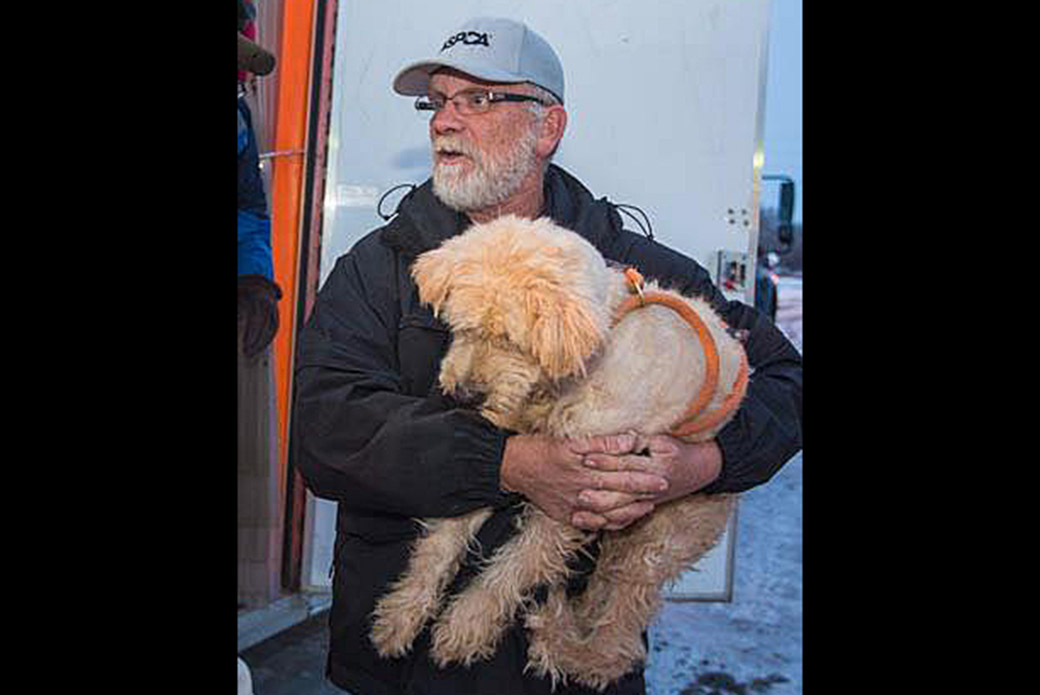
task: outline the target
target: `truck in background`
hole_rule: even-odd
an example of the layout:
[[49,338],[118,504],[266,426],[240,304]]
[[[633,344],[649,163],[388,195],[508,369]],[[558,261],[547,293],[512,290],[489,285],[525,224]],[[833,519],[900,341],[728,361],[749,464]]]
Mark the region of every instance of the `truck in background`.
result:
[[778,287],[781,276],[787,275],[800,277],[802,270],[801,237],[801,223],[795,224],[793,218],[795,199],[795,181],[785,174],[764,174],[762,178],[763,188],[769,182],[777,182],[777,206],[761,204],[759,212],[759,234],[758,239],[754,305],[756,309],[766,314],[775,322],[778,303]]

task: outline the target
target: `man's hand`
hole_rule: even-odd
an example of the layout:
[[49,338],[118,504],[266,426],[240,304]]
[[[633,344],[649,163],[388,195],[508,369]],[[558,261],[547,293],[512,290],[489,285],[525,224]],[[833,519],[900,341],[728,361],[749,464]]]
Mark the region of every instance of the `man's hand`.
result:
[[609,489],[584,489],[577,495],[581,509],[572,516],[571,525],[589,530],[619,530],[653,510],[655,506],[690,494],[712,483],[720,475],[722,460],[721,450],[714,441],[689,444],[668,435],[658,435],[639,439],[632,447],[633,453],[646,451],[648,455],[629,453],[622,455],[611,455],[604,453],[593,453],[585,457],[584,465],[602,473],[627,472],[655,475],[669,482],[667,489],[652,496],[631,494],[627,492]]
[[280,286],[261,275],[240,275],[238,279],[238,321],[243,324],[242,339],[243,353],[249,358],[253,358],[271,343],[278,329],[278,314],[277,303],[282,297]]
[[[656,499],[667,492],[669,481],[657,472],[625,462],[640,443],[636,434],[625,434],[577,439],[554,439],[537,435],[514,435],[507,440],[501,468],[500,478],[503,489],[522,494],[552,519],[595,531],[599,526],[574,524],[574,517],[588,507],[579,498],[583,491],[622,496],[626,503],[619,509],[612,508],[604,512],[609,523],[622,527],[653,510],[653,504],[641,500]],[[595,466],[585,465],[591,455],[602,463]]]

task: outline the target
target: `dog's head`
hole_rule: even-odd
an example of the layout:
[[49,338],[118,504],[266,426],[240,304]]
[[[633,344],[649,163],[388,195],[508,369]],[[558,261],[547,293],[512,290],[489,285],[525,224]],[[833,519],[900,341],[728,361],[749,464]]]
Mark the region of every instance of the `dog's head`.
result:
[[530,222],[510,215],[472,228],[419,257],[411,270],[422,300],[453,329],[454,339],[442,369],[442,386],[479,383],[488,391],[494,387],[484,379],[530,381],[534,369],[538,380],[556,381],[570,376],[584,374],[587,360],[603,342],[611,321],[608,306],[609,274],[604,259],[588,241],[544,218]]

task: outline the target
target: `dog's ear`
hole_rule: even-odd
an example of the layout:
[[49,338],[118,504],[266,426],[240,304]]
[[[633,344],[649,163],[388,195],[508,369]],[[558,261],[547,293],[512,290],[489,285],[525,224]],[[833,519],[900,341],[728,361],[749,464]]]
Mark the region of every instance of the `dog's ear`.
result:
[[418,288],[420,301],[425,304],[430,304],[434,315],[439,315],[441,307],[449,294],[453,268],[450,254],[439,248],[421,254],[412,266],[411,272]]
[[603,340],[606,330],[605,322],[594,314],[585,300],[558,293],[553,296],[538,294],[528,297],[528,313],[534,318],[530,331],[530,352],[552,380],[574,375],[585,375],[585,363]]

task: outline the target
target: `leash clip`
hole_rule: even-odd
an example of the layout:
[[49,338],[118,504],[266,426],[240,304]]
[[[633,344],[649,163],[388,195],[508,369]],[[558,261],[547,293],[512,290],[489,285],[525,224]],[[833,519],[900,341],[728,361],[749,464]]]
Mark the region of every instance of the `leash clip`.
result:
[[645,297],[643,291],[644,278],[636,268],[629,266],[624,270],[624,274],[629,283],[631,292],[638,295],[640,300],[640,305],[645,305]]

